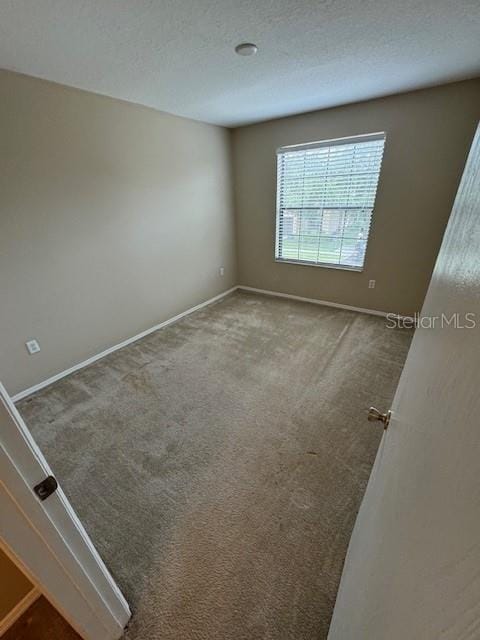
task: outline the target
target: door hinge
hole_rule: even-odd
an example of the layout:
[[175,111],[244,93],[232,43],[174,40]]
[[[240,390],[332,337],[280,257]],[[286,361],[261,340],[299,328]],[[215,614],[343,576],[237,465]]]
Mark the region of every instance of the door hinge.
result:
[[34,487],[33,490],[40,500],[43,501],[56,491],[58,487],[57,481],[54,477],[50,475],[41,482]]

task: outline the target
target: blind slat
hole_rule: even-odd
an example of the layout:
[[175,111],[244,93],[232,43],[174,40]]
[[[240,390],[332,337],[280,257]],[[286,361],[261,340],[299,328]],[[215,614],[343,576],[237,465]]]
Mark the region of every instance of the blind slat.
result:
[[363,266],[370,225],[379,178],[385,140],[385,134],[375,134],[374,139],[359,138],[305,146],[281,149],[277,153],[277,224],[276,259],[304,262],[314,264],[327,264],[359,269]]

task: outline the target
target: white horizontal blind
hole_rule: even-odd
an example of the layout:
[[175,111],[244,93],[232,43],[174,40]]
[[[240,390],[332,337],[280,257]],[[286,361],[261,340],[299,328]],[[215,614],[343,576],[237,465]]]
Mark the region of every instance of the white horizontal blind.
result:
[[276,260],[326,265],[362,270],[383,155],[385,133],[370,135],[283,148],[277,151],[277,213]]

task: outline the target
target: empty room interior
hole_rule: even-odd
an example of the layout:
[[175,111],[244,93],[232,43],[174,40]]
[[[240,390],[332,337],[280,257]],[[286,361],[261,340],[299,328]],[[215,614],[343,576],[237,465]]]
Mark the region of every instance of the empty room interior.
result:
[[480,132],[480,3],[467,0],[276,1],[20,0],[0,5],[0,636],[9,640],[455,640],[480,638],[480,495],[478,486],[480,451]]

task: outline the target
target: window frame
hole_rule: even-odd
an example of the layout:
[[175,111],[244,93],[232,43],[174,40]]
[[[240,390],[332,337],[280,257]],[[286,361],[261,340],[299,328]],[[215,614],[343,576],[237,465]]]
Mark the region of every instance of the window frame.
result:
[[[274,253],[274,262],[282,264],[291,264],[303,266],[316,267],[362,273],[365,269],[365,265],[367,258],[367,251],[369,244],[374,218],[374,214],[382,170],[383,158],[386,143],[387,135],[385,131],[370,133],[331,139],[290,145],[282,146],[277,148],[275,156],[276,162],[276,211],[275,230]],[[367,142],[375,140],[383,140],[384,142],[373,206],[370,221],[369,231],[366,239],[364,259],[362,266],[354,266],[323,262],[315,262],[299,259],[283,258],[279,257],[279,247],[280,235],[279,231],[280,223],[280,195],[281,191],[279,181],[278,160],[280,154],[291,151],[299,151],[346,144],[358,142]]]

